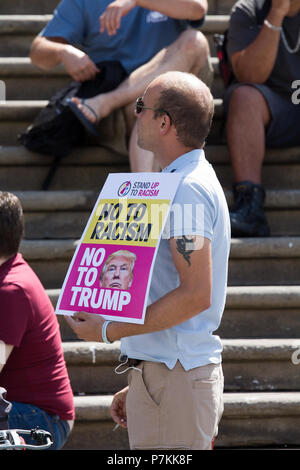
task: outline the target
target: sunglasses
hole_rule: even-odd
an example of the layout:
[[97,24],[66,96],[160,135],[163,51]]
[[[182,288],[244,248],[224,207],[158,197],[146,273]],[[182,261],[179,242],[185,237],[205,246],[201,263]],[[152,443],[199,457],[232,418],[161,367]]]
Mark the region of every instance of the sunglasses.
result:
[[136,114],[139,114],[148,109],[149,110],[157,111],[162,113],[167,114],[172,124],[172,120],[171,116],[168,111],[164,110],[165,109],[158,108],[148,107],[144,105],[144,102],[142,97],[140,97],[136,100],[135,109]]

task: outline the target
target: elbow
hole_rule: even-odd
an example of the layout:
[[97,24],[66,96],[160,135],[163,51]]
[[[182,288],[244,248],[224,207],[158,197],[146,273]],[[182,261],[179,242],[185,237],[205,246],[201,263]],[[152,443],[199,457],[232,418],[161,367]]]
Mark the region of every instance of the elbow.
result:
[[211,307],[211,296],[207,296],[207,297],[203,299],[201,312],[207,310]]
[[30,49],[29,56],[30,59],[32,64],[36,66],[41,67],[40,61],[38,59],[39,56],[38,51],[39,48],[37,40],[34,40],[32,44]]
[[206,292],[202,293],[202,291],[199,296],[199,294],[194,297],[191,302],[192,304],[192,310],[194,313],[196,315],[204,311],[209,309],[211,306],[212,299],[211,298],[211,292]]
[[194,5],[192,13],[192,18],[189,19],[191,20],[199,20],[203,18],[207,13],[208,8],[208,4],[206,0],[201,0],[197,2]]
[[53,58],[52,57],[50,61],[49,59],[49,55],[48,51],[44,48],[45,42],[44,38],[40,37],[36,37],[32,43],[31,46],[29,53],[29,57],[33,65],[43,70],[50,70],[55,64],[56,66],[56,60],[54,64],[53,62]]
[[35,47],[32,45],[30,49],[29,56],[30,60],[33,65],[36,65],[35,60]]
[[269,75],[263,71],[260,71],[256,68],[247,68],[244,64],[240,63],[242,64],[235,64],[235,66],[233,66],[233,72],[238,82],[243,83],[264,84],[267,80]]

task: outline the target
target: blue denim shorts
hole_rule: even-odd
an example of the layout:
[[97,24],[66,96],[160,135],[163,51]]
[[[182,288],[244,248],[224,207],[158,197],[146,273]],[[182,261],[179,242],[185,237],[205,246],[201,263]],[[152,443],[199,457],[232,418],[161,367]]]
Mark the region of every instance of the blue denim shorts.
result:
[[[21,429],[30,430],[37,427],[42,430],[48,431],[52,435],[53,444],[48,450],[60,450],[65,444],[70,433],[70,427],[67,420],[60,420],[59,416],[51,415],[37,407],[38,406],[11,401],[12,407],[8,417],[9,429]],[[30,438],[30,435],[23,435],[24,439],[27,444],[36,444],[36,442]]]
[[300,134],[299,130],[300,110],[300,104],[294,104],[292,100],[292,88],[290,93],[282,93],[273,90],[268,86],[263,84],[243,83],[233,83],[226,91],[224,98],[224,108],[225,114],[227,113],[230,99],[233,92],[238,86],[251,86],[257,89],[264,97],[268,105],[271,115],[271,121],[266,130],[266,146],[272,148],[281,147],[283,148],[296,146],[300,146]]

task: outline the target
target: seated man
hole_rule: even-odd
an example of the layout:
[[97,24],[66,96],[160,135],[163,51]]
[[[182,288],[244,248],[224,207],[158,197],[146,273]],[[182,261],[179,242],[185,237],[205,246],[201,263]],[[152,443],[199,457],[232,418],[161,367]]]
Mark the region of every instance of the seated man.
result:
[[235,203],[230,213],[233,236],[267,236],[271,233],[263,210],[265,195],[261,175],[265,147],[288,147],[300,145],[300,135],[298,127],[300,118],[300,107],[294,104],[292,98],[293,93],[292,84],[295,79],[300,77],[300,0],[240,0],[233,9],[230,22],[228,41],[228,53],[230,57],[234,74],[238,83],[232,85],[227,91],[224,101],[227,118],[227,140],[235,178],[234,191]]
[[[61,63],[70,76],[77,81],[92,80],[99,71],[95,64],[104,61],[119,61],[127,73],[127,78],[114,90],[84,101],[84,105],[78,98],[69,104],[79,116],[81,121],[90,121],[96,124],[121,108],[125,119],[125,126],[129,144],[129,156],[132,171],[151,171],[153,167],[153,158],[152,153],[139,149],[136,144],[136,134],[134,110],[134,103],[154,77],[165,71],[172,70],[191,72],[200,76],[209,85],[212,79],[212,70],[209,60],[209,48],[207,40],[201,32],[196,29],[201,25],[207,10],[207,0],[154,0],[116,0],[112,2],[108,0],[62,0],[54,13],[53,19],[33,42],[30,55],[32,63],[44,69],[49,69]],[[115,118],[120,117],[117,111]]]
[[[51,433],[53,441],[51,449],[56,450],[62,448],[68,437],[73,424],[74,416],[73,395],[63,354],[58,322],[52,305],[43,287],[35,274],[24,260],[18,250],[23,234],[23,214],[20,202],[15,195],[5,192],[0,192],[0,353],[0,386],[7,390],[7,400],[13,404],[8,416],[9,429],[23,429],[30,430],[37,427]],[[25,436],[26,444],[34,443]]]

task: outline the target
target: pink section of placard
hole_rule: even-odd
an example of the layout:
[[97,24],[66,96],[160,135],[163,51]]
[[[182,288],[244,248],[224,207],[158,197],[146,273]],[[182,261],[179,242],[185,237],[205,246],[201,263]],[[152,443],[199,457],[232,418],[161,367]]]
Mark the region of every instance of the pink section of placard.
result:
[[[90,244],[82,243],[78,250],[70,271],[59,306],[60,310],[73,312],[80,311],[124,318],[141,319],[143,315],[144,305],[147,300],[146,295],[150,269],[155,252],[155,248],[137,246],[123,247],[119,245],[108,245]],[[123,249],[134,254],[136,258],[134,263],[133,276],[131,286],[126,289],[118,288],[119,289],[100,286],[100,276],[104,263],[110,255]],[[148,276],[144,275],[148,272]]]

